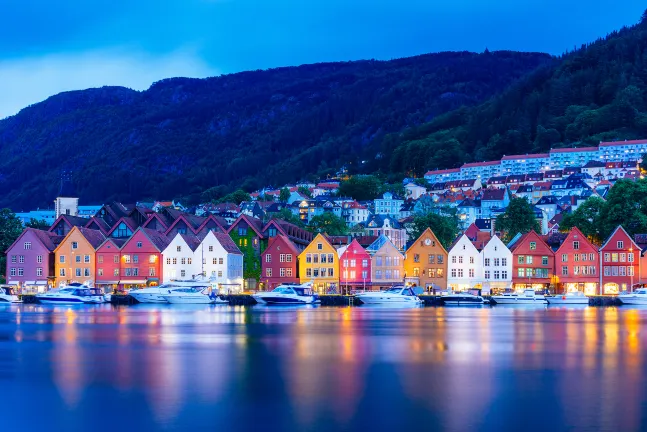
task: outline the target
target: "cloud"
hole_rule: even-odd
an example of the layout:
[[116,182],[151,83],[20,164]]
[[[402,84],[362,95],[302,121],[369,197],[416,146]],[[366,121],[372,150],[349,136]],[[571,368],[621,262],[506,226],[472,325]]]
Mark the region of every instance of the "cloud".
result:
[[145,90],[155,81],[171,77],[193,77],[198,78],[217,75],[221,72],[211,67],[196,54],[195,50],[185,49],[166,54],[158,55],[122,49],[105,50],[60,54],[0,61],[0,119],[16,114],[20,109],[43,100],[50,96],[63,91],[77,90],[108,85],[128,87],[137,90]]

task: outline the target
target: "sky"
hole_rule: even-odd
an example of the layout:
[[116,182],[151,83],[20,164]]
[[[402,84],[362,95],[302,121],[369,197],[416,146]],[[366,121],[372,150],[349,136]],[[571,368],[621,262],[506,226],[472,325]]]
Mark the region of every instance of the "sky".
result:
[[0,118],[15,114],[22,108],[60,92],[109,85],[119,85],[142,91],[159,79],[178,76],[205,77],[248,70],[330,61],[369,59],[386,60],[431,52],[465,50],[469,51],[498,50],[540,51],[558,55],[624,26],[636,24],[646,7],[642,0],[57,0],[2,0],[0,11]]

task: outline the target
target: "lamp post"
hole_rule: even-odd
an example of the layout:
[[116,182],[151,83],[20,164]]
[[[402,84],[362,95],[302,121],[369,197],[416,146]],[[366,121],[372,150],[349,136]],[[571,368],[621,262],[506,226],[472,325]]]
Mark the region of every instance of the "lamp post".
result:
[[631,263],[630,261],[631,266],[629,267],[631,272],[631,276],[630,274],[631,279],[631,283],[629,292],[632,292],[633,290],[633,283],[634,269],[633,265],[634,261],[633,254],[633,247],[630,247],[629,252],[629,257],[631,257]]

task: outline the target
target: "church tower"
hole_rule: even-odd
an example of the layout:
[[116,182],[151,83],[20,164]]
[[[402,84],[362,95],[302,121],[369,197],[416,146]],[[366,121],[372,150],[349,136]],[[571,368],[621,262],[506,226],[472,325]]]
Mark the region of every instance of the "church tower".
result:
[[74,190],[71,179],[71,173],[64,171],[61,175],[61,183],[59,192],[55,202],[55,206],[56,218],[63,214],[74,216],[78,216],[78,199]]

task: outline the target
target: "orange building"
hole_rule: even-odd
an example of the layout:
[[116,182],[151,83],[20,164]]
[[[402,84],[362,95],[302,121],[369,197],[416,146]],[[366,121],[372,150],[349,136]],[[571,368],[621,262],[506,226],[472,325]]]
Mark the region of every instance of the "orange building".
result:
[[426,289],[446,289],[447,285],[447,263],[448,253],[434,234],[431,229],[427,228],[417,240],[407,249],[404,262],[405,282],[408,285],[414,285],[422,287]]
[[83,283],[87,282],[93,284],[96,278],[95,271],[95,250],[105,241],[105,236],[100,231],[76,226],[73,227],[54,251],[55,257],[55,286],[65,285],[74,282]]

